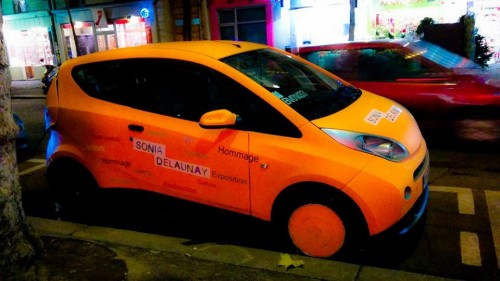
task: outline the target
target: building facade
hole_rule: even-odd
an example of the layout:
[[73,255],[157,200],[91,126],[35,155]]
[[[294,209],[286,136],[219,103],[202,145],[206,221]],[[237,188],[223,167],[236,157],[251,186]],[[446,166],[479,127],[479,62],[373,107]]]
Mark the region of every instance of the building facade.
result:
[[[283,49],[348,41],[350,0],[147,0],[137,1],[115,0],[6,0],[1,2],[4,19],[4,32],[13,80],[39,79],[45,70],[44,64],[59,64],[74,57],[104,50],[159,42],[216,39],[250,41],[266,44]],[[496,62],[500,64],[500,1],[494,0],[357,0],[355,5],[355,40],[367,40],[377,38],[413,38],[415,29],[423,18],[430,17],[439,23],[454,23],[465,13],[475,13],[477,30],[488,40],[488,45],[494,49]]]
[[39,79],[45,70],[45,64],[57,65],[71,58],[99,51],[165,41],[171,41],[173,37],[173,28],[171,23],[169,1],[116,1],[102,0],[68,1],[60,0],[50,1],[36,0],[30,1],[12,0],[2,2],[2,8],[4,16],[4,33],[12,76],[13,80],[34,79]]

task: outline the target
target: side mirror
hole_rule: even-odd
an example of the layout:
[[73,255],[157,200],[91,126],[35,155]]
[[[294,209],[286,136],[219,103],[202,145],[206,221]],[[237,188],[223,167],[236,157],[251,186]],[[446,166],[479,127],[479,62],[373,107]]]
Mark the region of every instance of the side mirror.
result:
[[218,110],[211,111],[202,115],[199,122],[200,126],[204,128],[222,128],[236,125],[237,115],[228,110],[224,109],[220,109]]

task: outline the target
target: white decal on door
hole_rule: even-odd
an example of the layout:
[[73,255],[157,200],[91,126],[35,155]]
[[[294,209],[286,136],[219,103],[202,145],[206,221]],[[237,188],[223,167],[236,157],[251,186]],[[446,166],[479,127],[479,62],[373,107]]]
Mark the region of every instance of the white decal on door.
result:
[[196,176],[210,178],[210,168],[191,163],[186,162],[171,158],[165,157],[166,150],[165,145],[140,139],[132,138],[133,148],[135,150],[155,155],[154,159],[155,165],[161,167],[178,171]]

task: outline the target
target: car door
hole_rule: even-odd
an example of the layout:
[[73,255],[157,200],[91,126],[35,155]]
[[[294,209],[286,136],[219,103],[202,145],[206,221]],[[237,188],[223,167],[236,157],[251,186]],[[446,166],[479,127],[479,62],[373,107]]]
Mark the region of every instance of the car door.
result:
[[295,180],[294,175],[303,171],[304,163],[299,160],[304,158],[304,151],[313,151],[312,145],[304,144],[301,131],[281,113],[268,103],[235,81],[227,77],[220,77],[220,79],[228,89],[230,93],[234,93],[233,106],[230,110],[238,115],[238,120],[234,128],[248,133],[248,155],[248,167],[250,175],[251,204],[250,206],[252,215],[263,218],[269,218],[269,211],[279,192],[286,186]]
[[248,132],[229,128],[202,128],[198,122],[203,114],[209,111],[224,108],[223,95],[220,85],[213,77],[212,71],[200,65],[175,60],[155,59],[143,59],[134,62],[134,67],[139,67],[140,71],[136,71],[132,80],[137,81],[135,92],[131,98],[127,121],[123,129],[130,142],[126,150],[127,156],[131,164],[130,177],[137,187],[185,199],[248,214],[249,206],[249,177]]
[[[128,110],[126,89],[130,88],[128,83],[124,83],[121,71],[121,63],[112,61],[101,61],[81,64],[70,70],[66,69],[59,73],[58,85],[60,93],[69,93],[65,95],[59,95],[59,103],[64,105],[56,116],[64,113],[64,122],[57,129],[63,134],[65,141],[70,145],[76,145],[81,152],[78,157],[95,178],[100,186],[104,188],[115,187],[130,187],[131,182],[127,177],[131,168],[130,159],[126,157],[126,148],[129,142],[128,136],[123,134],[123,124],[127,123]],[[59,142],[58,138],[51,138],[48,149],[56,147],[52,142]],[[54,103],[53,97],[49,92],[48,103]],[[75,83],[71,82],[73,78]]]

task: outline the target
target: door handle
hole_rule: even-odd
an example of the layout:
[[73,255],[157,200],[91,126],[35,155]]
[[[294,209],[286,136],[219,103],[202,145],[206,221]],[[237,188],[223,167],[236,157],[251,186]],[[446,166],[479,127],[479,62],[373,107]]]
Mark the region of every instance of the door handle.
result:
[[129,123],[128,128],[129,130],[133,131],[142,132],[144,131],[144,127],[140,125],[130,124]]

